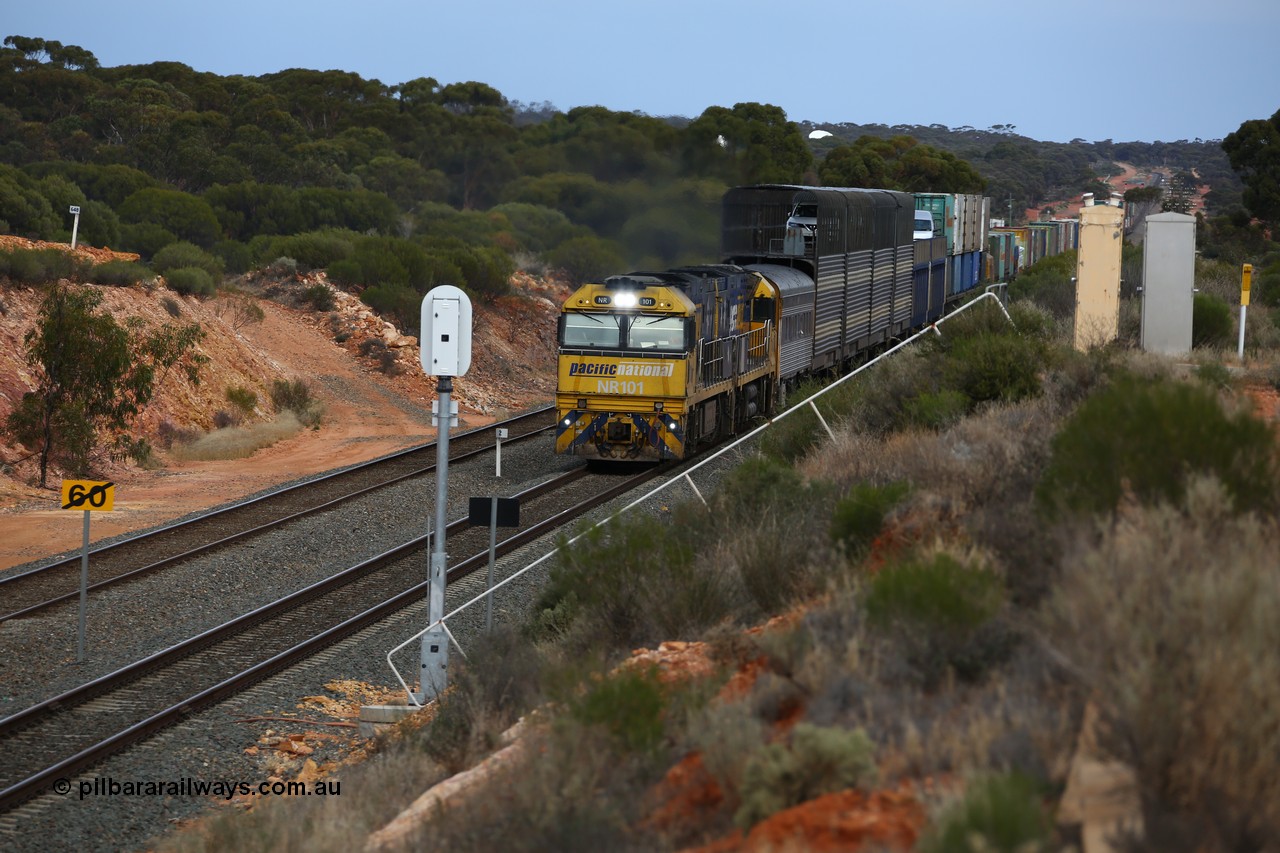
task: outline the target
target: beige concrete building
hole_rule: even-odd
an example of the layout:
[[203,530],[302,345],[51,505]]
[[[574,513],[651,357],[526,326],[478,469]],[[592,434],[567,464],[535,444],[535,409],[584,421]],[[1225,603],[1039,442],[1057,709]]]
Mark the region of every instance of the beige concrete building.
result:
[[1112,194],[1109,202],[1095,203],[1091,194],[1087,194],[1080,215],[1080,228],[1076,280],[1076,305],[1074,331],[1074,347],[1082,351],[1108,343],[1116,338],[1118,333],[1121,254],[1123,239],[1123,202],[1120,194]]

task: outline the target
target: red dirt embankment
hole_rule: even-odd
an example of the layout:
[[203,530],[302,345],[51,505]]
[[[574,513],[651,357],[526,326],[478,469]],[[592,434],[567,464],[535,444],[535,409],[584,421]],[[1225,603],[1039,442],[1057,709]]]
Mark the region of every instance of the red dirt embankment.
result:
[[[94,540],[148,527],[307,475],[365,460],[435,438],[429,415],[436,383],[421,371],[416,338],[402,335],[348,293],[335,292],[335,309],[321,313],[259,298],[262,322],[238,324],[226,298],[199,300],[158,287],[101,287],[102,307],[122,323],[134,316],[149,330],[167,323],[199,323],[205,334],[197,349],[207,359],[197,385],[173,370],[163,380],[132,431],[155,446],[163,467],[151,471],[103,456],[95,476],[116,482],[115,511],[94,514],[91,533]],[[566,285],[516,273],[512,295],[475,303],[473,361],[468,375],[454,381],[463,424],[475,426],[553,398],[555,381],[555,327],[559,304],[568,296]],[[229,387],[247,388],[257,394],[258,410],[244,417],[246,425],[273,419],[269,388],[276,379],[304,379],[325,409],[320,429],[303,431],[240,460],[183,462],[164,452],[163,430],[210,430],[218,413],[235,410],[226,397]],[[47,489],[37,488],[38,469],[30,451],[0,434],[0,569],[80,547],[82,517],[58,507],[58,488],[64,471],[50,470]],[[38,319],[41,291],[0,281],[0,423],[35,382],[34,369],[27,363],[24,337]],[[96,260],[138,257],[79,245],[75,252]],[[71,247],[0,236],[0,246],[53,247],[67,250]],[[320,274],[280,283],[276,287],[303,289],[325,281]],[[371,337],[382,345],[369,349]]]

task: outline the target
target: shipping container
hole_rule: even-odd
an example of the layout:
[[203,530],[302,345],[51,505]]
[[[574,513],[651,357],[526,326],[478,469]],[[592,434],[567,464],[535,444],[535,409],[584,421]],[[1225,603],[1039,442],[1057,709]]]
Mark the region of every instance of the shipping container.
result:
[[1063,230],[1063,251],[1070,251],[1078,249],[1079,227],[1079,219],[1058,219],[1053,221],[1059,223]]
[[1014,231],[1006,229],[992,229],[988,238],[988,261],[986,265],[988,281],[1001,282],[1010,281],[1017,273],[1017,245]]
[[929,211],[941,228],[934,233],[946,237],[948,253],[952,255],[984,250],[989,218],[989,199],[978,195],[939,193],[915,193],[916,209]]
[[948,297],[954,297],[972,290],[978,285],[982,268],[982,252],[972,251],[953,255],[948,257],[949,277],[949,284]]

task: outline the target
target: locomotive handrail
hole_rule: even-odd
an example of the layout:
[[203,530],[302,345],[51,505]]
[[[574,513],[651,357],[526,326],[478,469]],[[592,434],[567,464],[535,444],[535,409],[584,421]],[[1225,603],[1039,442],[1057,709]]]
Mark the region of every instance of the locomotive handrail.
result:
[[[697,387],[704,388],[727,380],[765,365],[769,362],[772,321],[766,321],[762,327],[707,341],[700,341],[698,346]],[[734,365],[741,365],[735,373]]]
[[[611,514],[564,543],[566,548],[600,527],[647,501],[673,484],[687,481],[694,493],[705,506],[707,502],[692,480],[691,474],[736,447],[754,437],[793,412],[811,406],[830,435],[835,436],[813,403],[818,398],[923,336],[931,333],[941,336],[940,325],[988,298],[993,299],[1011,325],[1016,326],[1002,302],[992,291],[979,294],[975,299],[936,321],[792,407],[784,411],[710,455],[679,475],[657,486],[638,499]],[[557,547],[453,610],[389,650],[386,655],[388,665],[408,695],[409,701],[414,707],[422,707],[392,660],[392,656],[439,626],[447,631],[447,621],[465,610],[486,599],[498,589],[515,580],[552,557],[559,551]],[[454,643],[462,651],[455,638]]]

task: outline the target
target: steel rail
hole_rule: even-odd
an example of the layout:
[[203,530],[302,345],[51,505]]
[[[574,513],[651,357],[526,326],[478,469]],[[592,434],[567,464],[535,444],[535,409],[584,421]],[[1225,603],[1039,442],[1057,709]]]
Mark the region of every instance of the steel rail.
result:
[[[431,583],[425,580],[376,605],[182,701],[175,704],[0,791],[0,813],[39,794],[55,780],[75,774],[199,710],[245,690],[257,682],[410,605],[421,601]],[[314,588],[328,581],[322,581],[120,670],[1,720],[0,736],[37,723],[40,717],[87,701],[115,687],[131,683],[167,662],[183,658],[216,641],[218,632],[230,633],[261,621],[269,609],[286,609],[283,601],[298,603],[315,596]],[[570,523],[604,503],[635,488],[663,472],[665,465],[647,470],[515,534],[499,543],[498,553],[505,554]],[[450,583],[488,566],[488,550],[456,563],[447,573]],[[425,544],[424,535],[345,571],[400,558]],[[525,497],[538,490],[547,491],[585,475],[585,469],[578,469],[521,493]],[[450,523],[449,529],[470,527],[466,519]]]
[[[86,589],[92,591],[147,574],[286,523],[335,506],[378,489],[434,471],[436,466],[433,460],[426,466],[339,496],[328,501],[235,533],[144,566],[121,573],[90,584]],[[408,449],[326,475],[322,477],[151,531],[90,551],[90,557],[128,546],[151,537],[171,533],[186,526],[200,522],[271,499],[293,494],[297,490],[313,487],[316,483],[362,471],[370,471],[379,466],[434,448],[435,443]],[[32,579],[63,568],[78,568],[81,557],[77,556],[0,579],[0,594],[4,593],[5,584]],[[79,588],[5,614],[0,614],[0,622],[25,617],[78,597]],[[462,435],[470,437],[546,413],[550,409],[540,409],[501,423],[479,428]],[[552,429],[553,425],[532,430],[508,439],[507,444],[529,440]],[[490,448],[484,447],[452,457],[450,461],[460,461],[488,453]]]

